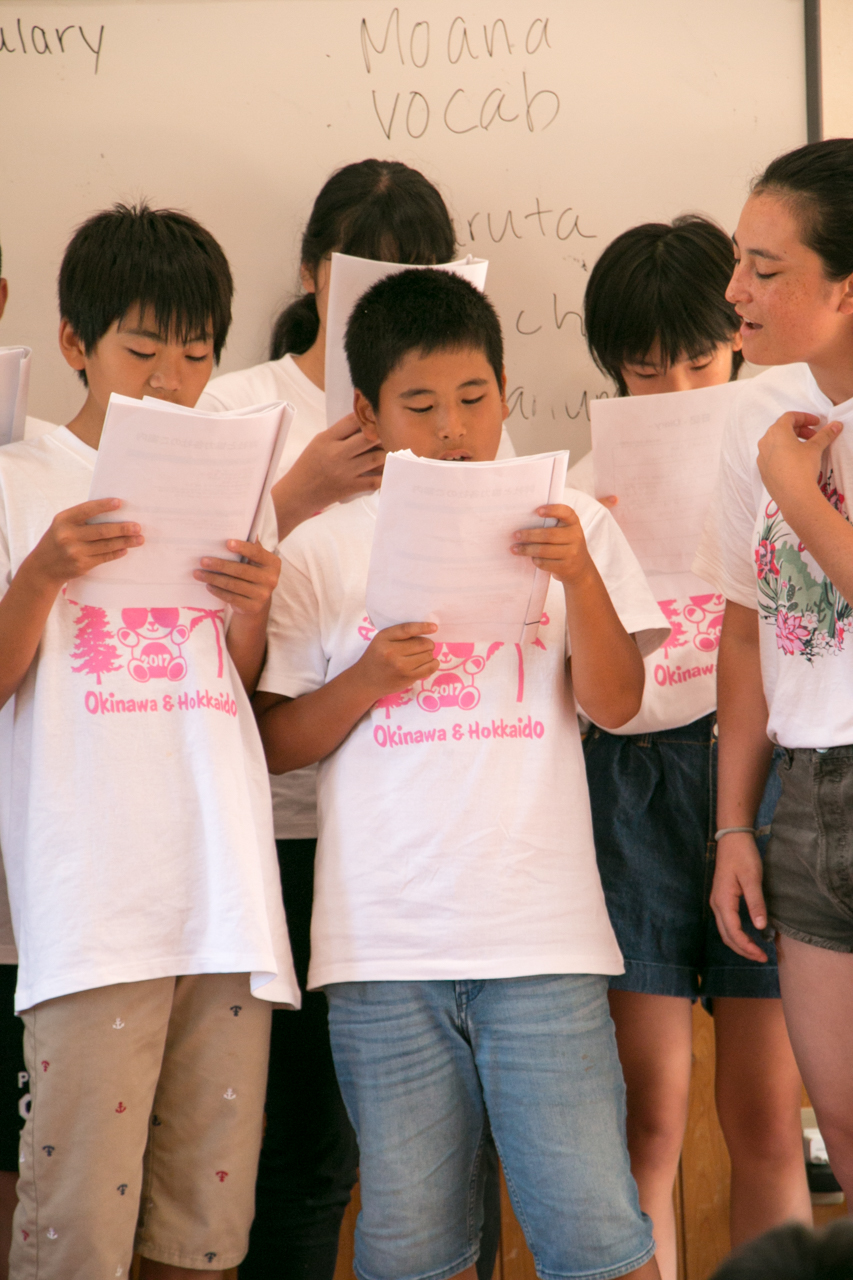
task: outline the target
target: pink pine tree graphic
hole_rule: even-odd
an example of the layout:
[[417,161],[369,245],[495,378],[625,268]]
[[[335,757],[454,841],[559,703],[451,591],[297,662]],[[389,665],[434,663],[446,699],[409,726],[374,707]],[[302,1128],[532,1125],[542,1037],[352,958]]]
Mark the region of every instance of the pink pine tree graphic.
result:
[[71,655],[72,659],[80,659],[80,665],[71,668],[75,673],[82,672],[96,676],[99,686],[102,674],[120,670],[122,664],[116,661],[120,656],[116,647],[108,642],[116,638],[109,629],[106,612],[101,608],[84,605],[75,621],[77,628],[75,648]]

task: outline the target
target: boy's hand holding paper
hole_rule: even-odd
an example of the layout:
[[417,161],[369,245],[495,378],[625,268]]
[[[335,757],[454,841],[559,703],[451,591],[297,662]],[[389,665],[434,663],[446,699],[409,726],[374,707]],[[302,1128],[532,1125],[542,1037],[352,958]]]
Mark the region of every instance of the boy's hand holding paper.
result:
[[[142,401],[111,395],[90,491],[90,499],[120,498],[122,515],[139,527],[142,537],[132,554],[95,566],[74,582],[72,595],[79,603],[122,606],[139,599],[150,607],[191,606],[210,608],[212,593],[244,614],[262,610],[271,590],[268,580],[274,571],[269,555],[254,543],[293,413],[291,406],[280,403],[217,415],[147,398]],[[110,520],[111,511],[90,517],[94,524]],[[234,533],[244,533],[245,542],[234,539]],[[241,554],[248,564],[238,564]]]
[[511,549],[515,555],[530,557],[536,568],[549,573],[564,585],[573,585],[595,568],[588,551],[580,520],[572,508],[563,504],[542,506],[534,514],[548,521],[551,527],[518,530],[513,535],[515,541]]

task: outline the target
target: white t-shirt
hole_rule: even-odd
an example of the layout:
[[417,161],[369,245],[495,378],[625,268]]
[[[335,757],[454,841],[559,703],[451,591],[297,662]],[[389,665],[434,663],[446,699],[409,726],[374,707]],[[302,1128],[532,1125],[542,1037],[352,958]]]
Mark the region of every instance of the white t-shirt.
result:
[[[837,407],[820,391],[806,363],[773,368],[749,382],[733,405],[723,443],[718,487],[693,568],[733,602],[758,611],[762,678],[769,712],[768,733],[772,740],[787,748],[822,748],[853,743],[853,608],[840,596],[781,516],[762,483],[757,466],[757,443],[770,427],[784,412],[797,410],[817,414],[823,422],[853,412],[853,400]],[[847,516],[843,493],[839,493],[831,472],[824,485],[828,498]]]
[[[621,956],[608,918],[596,864],[582,750],[566,663],[565,601],[562,586],[552,581],[537,641],[526,647],[499,643],[442,645],[440,672],[402,693],[381,699],[319,768],[319,827],[309,987],[343,981],[490,978],[546,973],[621,973]],[[258,687],[294,698],[318,688],[359,659],[373,635],[364,595],[379,495],[336,506],[295,531],[281,544],[282,574],[271,612],[267,662]],[[611,515],[583,494],[570,492],[566,498],[579,509],[589,546],[623,623],[646,652],[666,637],[667,629],[635,559]]]
[[[123,610],[76,605],[65,588],[50,611],[36,659],[0,721],[0,833],[19,955],[18,1009],[79,990],[170,975],[249,971],[254,993],[264,999],[299,1006],[299,994],[291,960],[272,830],[266,766],[251,709],[226,649],[221,609],[146,609],[142,600]],[[46,436],[0,449],[0,593],[4,594],[14,574],[59,511],[87,500],[96,453],[62,426]]]
[[[279,476],[286,472],[315,436],[327,428],[325,394],[302,372],[290,353],[283,358],[217,377],[209,382],[196,407],[210,411],[223,411],[283,399],[295,405],[296,413],[281,460]],[[274,816],[275,836],[279,839],[317,837],[316,802],[317,765],[303,769],[270,779]],[[515,457],[515,451],[504,428],[497,457]]]
[[[615,732],[626,735],[656,732],[686,725],[713,711],[716,706],[716,668],[725,597],[693,573],[647,573],[647,582],[672,629],[661,649],[645,657],[645,686],[642,704],[637,716]],[[594,496],[592,452],[569,470],[567,480],[573,487]]]

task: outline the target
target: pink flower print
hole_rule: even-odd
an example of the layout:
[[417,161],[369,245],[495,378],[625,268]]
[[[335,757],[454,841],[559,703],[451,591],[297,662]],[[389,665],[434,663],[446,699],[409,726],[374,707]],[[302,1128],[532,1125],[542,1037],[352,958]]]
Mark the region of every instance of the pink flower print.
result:
[[75,673],[82,672],[96,676],[97,684],[101,685],[101,675],[122,669],[121,663],[116,661],[120,656],[118,649],[109,642],[115,639],[114,633],[108,629],[107,613],[101,608],[86,605],[82,607],[81,612],[75,620],[75,624],[78,628],[75,639],[75,647],[71,655],[72,659],[80,659],[80,665],[71,668]]
[[757,574],[759,581],[769,574],[778,576],[780,572],[775,558],[776,544],[770,542],[766,539],[762,539],[755,551],[755,559],[757,567]]
[[810,639],[811,634],[801,615],[791,614],[785,609],[780,609],[777,615],[776,624],[776,633],[777,645],[781,650],[790,655],[805,652],[805,642]]

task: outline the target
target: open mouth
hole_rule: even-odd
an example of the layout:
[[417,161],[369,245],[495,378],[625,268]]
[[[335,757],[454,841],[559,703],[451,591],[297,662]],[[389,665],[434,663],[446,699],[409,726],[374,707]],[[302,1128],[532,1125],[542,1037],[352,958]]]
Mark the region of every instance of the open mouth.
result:
[[750,320],[745,317],[741,316],[742,323],[741,327],[741,331],[747,333],[753,333],[763,329],[762,325]]
[[452,451],[447,451],[441,455],[441,460],[458,461],[462,462],[471,460],[471,454],[464,450],[454,450]]

